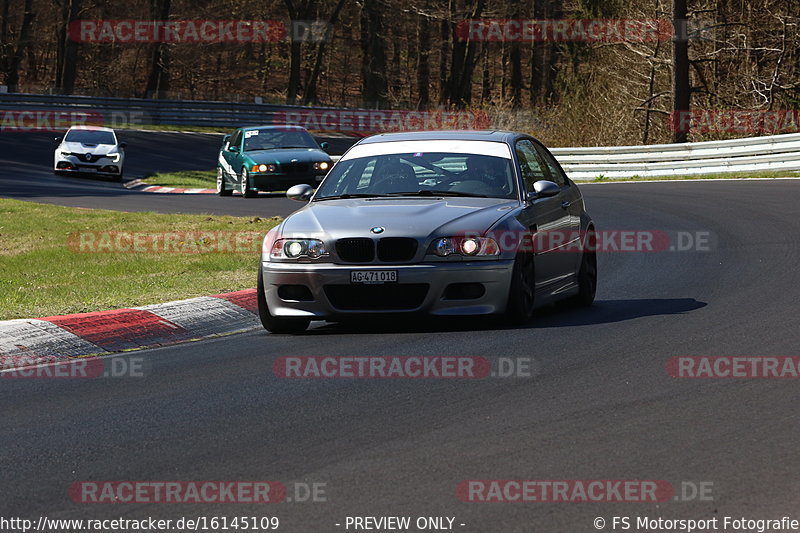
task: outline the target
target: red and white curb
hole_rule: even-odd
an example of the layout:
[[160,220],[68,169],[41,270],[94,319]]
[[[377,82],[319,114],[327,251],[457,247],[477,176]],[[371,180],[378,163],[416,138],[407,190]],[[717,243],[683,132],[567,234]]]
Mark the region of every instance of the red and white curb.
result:
[[181,188],[152,185],[149,185],[137,179],[122,184],[126,188],[136,190],[140,192],[162,193],[183,194],[216,194],[216,189],[192,188]]
[[106,355],[115,352],[167,345],[250,330],[258,326],[256,289],[240,291],[133,308],[30,319],[0,321],[0,369],[13,368],[21,364],[27,365],[54,362],[82,356]]

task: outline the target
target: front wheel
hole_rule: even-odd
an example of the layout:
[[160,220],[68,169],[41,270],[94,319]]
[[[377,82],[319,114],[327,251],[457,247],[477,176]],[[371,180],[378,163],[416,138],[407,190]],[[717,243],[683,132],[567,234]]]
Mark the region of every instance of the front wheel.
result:
[[222,170],[219,166],[217,169],[216,188],[217,194],[220,196],[231,196],[233,191],[227,188],[225,181],[224,175]]
[[574,298],[574,303],[579,306],[586,307],[590,306],[593,302],[595,298],[597,282],[596,236],[594,231],[590,231],[587,236],[581,260],[581,264],[578,273],[578,278],[579,292]]
[[533,253],[521,252],[517,254],[513,267],[511,283],[506,311],[506,319],[514,325],[523,325],[530,321],[533,315],[535,299],[535,282]]
[[258,192],[250,189],[249,176],[248,172],[246,168],[242,168],[241,183],[241,193],[244,198],[254,198],[258,196]]
[[262,325],[265,329],[271,333],[278,334],[298,334],[304,332],[310,324],[310,320],[305,318],[285,317],[276,317],[271,315],[267,304],[264,289],[263,273],[259,267],[257,287],[257,297],[259,317]]

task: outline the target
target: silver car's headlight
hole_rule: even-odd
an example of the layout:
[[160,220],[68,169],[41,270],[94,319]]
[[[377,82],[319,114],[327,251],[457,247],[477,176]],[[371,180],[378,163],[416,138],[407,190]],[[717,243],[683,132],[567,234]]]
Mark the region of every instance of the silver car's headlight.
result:
[[294,259],[303,258],[316,259],[325,256],[330,256],[329,252],[322,241],[317,239],[278,239],[273,245],[270,254],[270,258],[281,259]]
[[119,162],[120,158],[120,154],[118,153],[109,153],[105,155],[108,158],[113,162]]
[[469,257],[482,256],[500,256],[500,248],[494,239],[486,237],[469,237],[446,237],[437,239],[432,243],[431,252],[440,257],[445,257],[454,254],[458,254]]

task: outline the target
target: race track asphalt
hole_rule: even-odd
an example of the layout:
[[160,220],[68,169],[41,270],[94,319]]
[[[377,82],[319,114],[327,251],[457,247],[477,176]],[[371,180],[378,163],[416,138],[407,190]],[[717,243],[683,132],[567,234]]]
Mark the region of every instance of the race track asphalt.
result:
[[[56,133],[40,132],[0,132],[0,197],[5,197],[70,206],[128,211],[145,211],[187,213],[229,214],[243,216],[285,216],[298,208],[299,204],[289,200],[282,194],[262,193],[258,199],[246,199],[239,197],[220,198],[215,195],[166,195],[162,193],[145,193],[124,188],[121,184],[102,180],[95,177],[55,176],[52,171]],[[121,130],[117,134],[120,142],[127,142],[125,169],[125,180],[140,178],[150,172],[165,172],[181,170],[207,170],[216,168],[217,151],[221,143],[222,135]],[[332,153],[341,154],[353,141],[343,137],[320,138],[330,143]]]
[[[709,232],[709,251],[601,253],[598,299],[590,309],[547,308],[525,327],[509,328],[487,320],[353,325],[317,324],[303,336],[273,336],[261,331],[121,355],[124,361],[145,357],[149,369],[145,379],[0,379],[2,488],[0,516],[80,518],[215,516],[278,516],[284,532],[343,531],[347,515],[452,516],[461,532],[594,532],[593,519],[603,516],[610,531],[612,516],[691,519],[720,517],[775,518],[797,515],[799,456],[798,385],[797,380],[674,379],[664,369],[669,357],[799,355],[797,287],[800,181],[728,181],[592,185],[581,188],[599,229]],[[468,380],[289,380],[276,377],[272,365],[277,357],[291,356],[462,355],[534,359],[535,377]],[[325,483],[327,501],[268,505],[206,504],[76,504],[67,496],[70,483],[88,480],[266,480]],[[465,503],[455,497],[457,483],[472,479],[587,480],[666,480],[679,490],[683,483],[712,483],[711,500],[641,503]],[[134,193],[101,194],[106,184],[72,185],[48,192],[30,182],[47,174],[30,161],[30,173],[11,185],[6,151],[0,195],[67,204],[135,209]],[[273,201],[165,196],[157,209],[191,212],[195,208],[240,215],[252,205],[273,206]]]

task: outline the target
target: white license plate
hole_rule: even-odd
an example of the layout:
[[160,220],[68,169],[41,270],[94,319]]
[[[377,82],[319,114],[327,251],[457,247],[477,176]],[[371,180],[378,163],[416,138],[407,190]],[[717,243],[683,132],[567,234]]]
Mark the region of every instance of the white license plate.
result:
[[398,274],[396,270],[359,270],[359,271],[350,271],[351,279],[351,283],[375,284],[392,283],[396,283],[398,279]]

